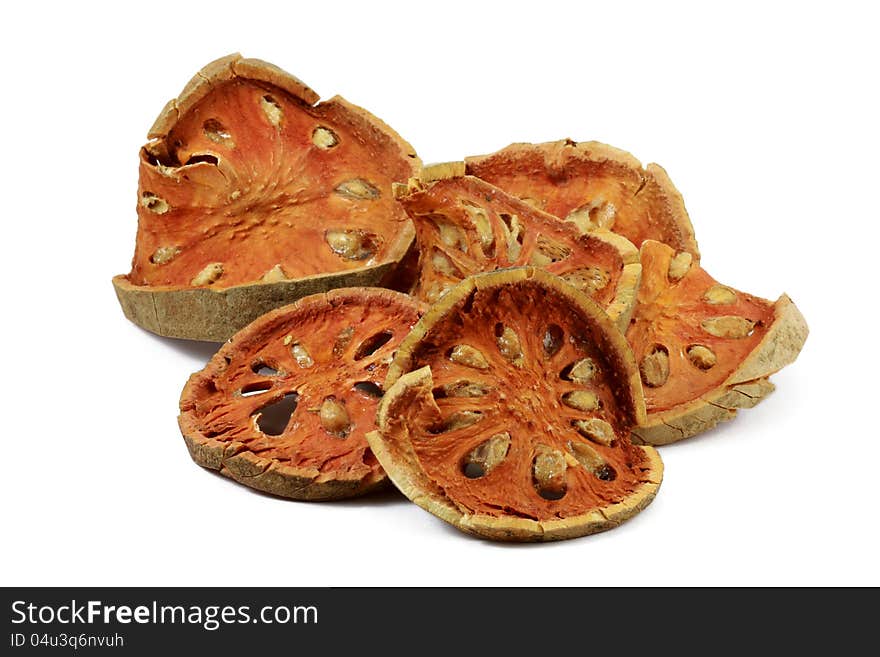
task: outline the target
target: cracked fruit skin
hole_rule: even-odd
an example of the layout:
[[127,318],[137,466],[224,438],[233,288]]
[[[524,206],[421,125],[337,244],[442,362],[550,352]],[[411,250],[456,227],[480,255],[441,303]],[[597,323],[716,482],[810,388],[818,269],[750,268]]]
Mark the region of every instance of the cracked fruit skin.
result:
[[430,308],[399,347],[386,379],[387,392],[379,405],[378,428],[366,438],[394,484],[416,504],[465,532],[496,540],[517,541],[549,541],[575,537],[610,529],[639,512],[653,500],[662,479],[662,464],[655,449],[631,444],[630,429],[645,418],[638,368],[622,334],[596,303],[552,274],[531,266],[475,275],[464,280]]
[[401,293],[377,288],[344,288],[307,297],[266,314],[234,335],[212,358],[205,368],[191,376],[180,397],[179,426],[194,461],[255,489],[285,497],[306,500],[329,500],[364,494],[386,483],[386,477],[363,437],[374,427],[376,410],[392,354],[423,312],[422,305]]
[[699,252],[693,228],[682,198],[663,168],[653,163],[643,167],[640,161],[626,151],[595,141],[577,143],[569,139],[536,144],[516,143],[492,154],[466,158],[467,173],[481,178],[561,219],[567,219],[588,230],[605,229],[624,236],[638,248],[647,239],[664,242],[679,251],[690,252],[698,261]]
[[670,246],[649,240],[640,247],[643,275],[636,308],[626,335],[640,366],[647,408],[647,422],[633,430],[634,439],[648,444],[661,445],[692,436],[735,416],[737,409],[753,407],[775,388],[768,377],[796,359],[808,336],[808,327],[802,315],[787,294],[771,302],[719,283],[697,264],[682,258]]
[[391,193],[391,184],[411,177],[421,165],[412,147],[378,118],[338,97],[319,103],[317,94],[296,78],[267,62],[230,55],[207,65],[162,112],[149,133],[150,140],[140,151],[138,198],[138,229],[131,273],[113,278],[117,295],[127,317],[144,328],[165,336],[221,341],[262,313],[301,297],[337,287],[378,285],[406,252],[413,239],[412,227]]

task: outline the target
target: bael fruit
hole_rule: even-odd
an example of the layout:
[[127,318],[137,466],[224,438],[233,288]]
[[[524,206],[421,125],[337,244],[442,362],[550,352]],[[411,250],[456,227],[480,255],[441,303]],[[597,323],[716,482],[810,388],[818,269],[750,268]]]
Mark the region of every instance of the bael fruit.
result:
[[640,249],[643,272],[637,307],[626,335],[640,367],[647,407],[647,423],[633,431],[635,437],[645,443],[661,445],[692,436],[734,416],[738,408],[751,408],[775,388],[766,378],[795,360],[808,336],[806,321],[788,296],[783,295],[774,303],[738,291],[717,282],[695,263],[688,252],[675,252],[670,246],[647,240]]
[[537,268],[525,267],[472,276],[445,294],[425,315],[399,347],[386,379],[387,392],[379,406],[378,429],[366,438],[393,483],[416,504],[466,532],[498,540],[541,541],[570,538],[612,528],[644,508],[656,495],[662,476],[662,464],[654,448],[633,445],[628,435],[632,426],[644,419],[644,405],[637,367],[625,339],[598,305],[557,277]]
[[520,265],[535,265],[557,275],[595,300],[624,329],[628,323],[634,304],[640,273],[637,250],[626,239],[607,231],[597,231],[585,234],[577,227],[535,209],[484,181],[463,174],[464,166],[461,162],[434,165],[423,170],[420,179],[412,179],[408,186],[395,185],[395,193],[415,226],[418,260],[412,270],[414,280],[410,291],[415,297],[433,303],[447,290],[469,275]]
[[233,54],[211,63],[195,76],[176,99],[169,102],[148,133],[150,140],[141,150],[138,195],[138,231],[131,273],[112,280],[126,316],[141,327],[165,336],[221,341],[262,313],[306,295],[337,287],[379,284],[406,251],[413,238],[412,227],[391,194],[391,182],[407,180],[421,165],[411,146],[386,125],[366,111],[338,97],[316,104],[319,96],[299,80],[271,64]]
[[644,166],[628,152],[597,142],[577,142],[566,140],[538,144],[516,143],[492,154],[465,158],[467,173],[487,181],[555,216],[572,221],[585,230],[600,228],[608,229],[625,237],[638,248],[646,238],[670,244],[677,251],[687,251],[699,260],[699,253],[693,229],[682,198],[663,168],[656,164]]
[[234,335],[201,371],[191,376],[180,398],[179,425],[191,455],[197,464],[216,470],[252,488],[290,498],[313,500],[337,499],[366,493],[387,480],[365,441],[365,432],[376,427],[374,421],[384,379],[395,349],[423,313],[421,305],[405,295],[380,288],[345,288],[307,297],[266,314]]

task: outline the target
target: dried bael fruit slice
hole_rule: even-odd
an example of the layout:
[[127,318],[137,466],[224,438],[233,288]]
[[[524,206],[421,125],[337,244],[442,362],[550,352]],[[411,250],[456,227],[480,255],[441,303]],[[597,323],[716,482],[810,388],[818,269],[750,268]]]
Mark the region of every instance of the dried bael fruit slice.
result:
[[623,336],[595,302],[554,276],[536,268],[526,267],[476,275],[459,284],[434,305],[401,344],[385,382],[389,389],[379,406],[378,430],[367,435],[373,451],[396,486],[416,504],[467,532],[498,540],[545,541],[581,536],[614,527],[643,509],[656,495],[662,476],[662,464],[654,448],[632,445],[629,430],[645,413],[637,366]]
[[695,263],[688,252],[675,252],[670,246],[647,240],[641,247],[643,278],[638,297],[639,302],[627,335],[640,367],[648,413],[647,423],[633,430],[634,438],[649,444],[661,445],[694,435],[734,416],[737,408],[751,408],[775,388],[766,378],[795,360],[807,337],[808,329],[803,317],[788,296],[783,295],[774,303],[738,291],[717,282]]
[[200,465],[211,468],[255,489],[291,498],[313,500],[334,499],[362,494],[382,484],[386,478],[364,439],[365,433],[375,427],[376,406],[383,393],[382,385],[395,349],[422,314],[422,305],[405,295],[380,288],[345,288],[307,297],[263,316],[239,332],[219,350],[203,370],[192,375],[181,394],[179,424],[192,458]]
[[412,147],[381,121],[339,97],[317,104],[318,95],[299,80],[266,62],[232,55],[208,64],[163,111],[148,134],[151,141],[140,150],[139,225],[131,274],[113,278],[118,297],[127,317],[146,329],[167,336],[221,341],[262,313],[306,295],[342,286],[376,285],[405,253],[413,238],[412,227],[391,194],[391,182],[407,180],[420,165]]
[[577,142],[567,140],[538,144],[513,144],[493,154],[466,158],[467,172],[491,183],[549,213],[573,222],[587,230],[605,228],[624,236],[638,247],[647,239],[664,242],[679,251],[687,251],[699,260],[699,253],[693,229],[682,198],[663,168],[656,164],[644,166],[628,152],[597,142]]
[[598,231],[585,234],[578,228],[535,209],[482,180],[463,175],[464,165],[460,162],[435,165],[423,169],[420,179],[412,179],[408,186],[395,185],[395,193],[415,225],[418,250],[418,260],[411,294],[432,304],[447,290],[469,275],[514,266],[535,265],[557,275],[595,300],[625,330],[632,312],[641,269],[636,248],[625,239],[608,231]]

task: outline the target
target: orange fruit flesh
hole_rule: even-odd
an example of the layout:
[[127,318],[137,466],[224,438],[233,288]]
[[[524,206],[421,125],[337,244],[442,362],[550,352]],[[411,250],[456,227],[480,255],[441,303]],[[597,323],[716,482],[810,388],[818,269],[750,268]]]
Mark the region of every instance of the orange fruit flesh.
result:
[[[383,261],[407,219],[390,195],[390,184],[412,175],[412,159],[390,138],[344,101],[334,100],[312,107],[277,87],[251,80],[236,79],[220,84],[181,117],[162,144],[150,143],[141,152],[139,196],[139,229],[131,279],[135,285],[189,286],[206,265],[221,262],[224,271],[213,287],[225,287],[257,281],[278,264],[287,279],[358,268]],[[352,231],[366,243],[366,248],[342,255],[327,243],[327,230]],[[338,188],[355,180],[354,195]]]
[[[418,278],[412,294],[431,303],[446,289],[469,275],[514,266],[535,264],[550,272],[566,278],[604,307],[611,302],[614,297],[624,264],[619,251],[605,241],[584,235],[573,225],[560,222],[474,177],[461,177],[431,182],[426,189],[414,192],[400,200],[414,223],[419,251]],[[438,251],[447,264],[447,271],[439,270],[435,263]],[[586,289],[577,282],[584,279],[599,282]],[[474,219],[475,215],[483,218],[483,234],[479,231]]]
[[[296,467],[316,468],[323,473],[364,474],[381,469],[366,444],[365,433],[375,428],[375,415],[384,379],[394,350],[420,316],[419,306],[402,295],[390,291],[341,289],[326,295],[316,295],[263,316],[233,338],[196,378],[197,383],[181,403],[181,411],[192,415],[202,435],[223,442],[239,442],[255,454]],[[260,423],[268,408],[292,394],[297,402],[288,420],[273,429],[278,435],[263,432]],[[333,434],[322,423],[322,407],[328,398],[342,405],[350,422],[348,429]]]
[[528,145],[517,145],[494,154],[467,159],[467,172],[492,184],[548,213],[564,219],[580,208],[589,207],[588,215],[600,223],[604,214],[614,219],[607,228],[625,237],[638,247],[646,240],[651,239],[672,245],[678,250],[696,251],[693,236],[685,234],[678,221],[689,223],[689,219],[675,217],[670,209],[669,190],[665,190],[652,173],[643,171],[637,161],[629,165],[613,159],[590,159],[558,143]]
[[[526,284],[513,289],[477,291],[471,301],[457,307],[432,326],[413,353],[412,369],[430,365],[439,417],[427,407],[410,407],[405,412],[410,415],[410,441],[423,469],[455,503],[473,512],[494,516],[511,515],[538,520],[573,516],[622,500],[640,484],[645,454],[629,442],[631,403],[614,395],[629,384],[617,380],[620,375],[605,355],[602,333],[564,298],[539,286]],[[533,464],[541,445],[571,454],[570,443],[586,443],[597,452],[608,467],[597,474],[583,467],[569,465],[565,472],[565,494],[559,499],[544,498],[533,484]],[[493,435],[508,432],[511,440],[506,458],[486,475],[470,478],[463,469],[467,456]],[[588,441],[572,425],[572,421],[600,418],[614,427],[615,440],[608,446]],[[499,325],[511,329],[519,338],[523,358],[522,367],[514,366],[498,348]],[[464,344],[476,349],[485,356],[489,367],[481,371],[455,362],[449,358],[450,348]],[[597,395],[599,407],[586,413],[561,403],[563,394],[585,390]],[[587,385],[564,379],[572,364],[589,357],[597,365],[597,373]],[[461,411],[480,412],[481,419],[470,426],[446,431],[442,429]],[[458,397],[445,391],[460,387],[462,382],[472,382],[489,390],[483,397]]]
[[[659,345],[668,352],[668,379],[660,386],[644,385],[648,413],[668,410],[695,400],[722,385],[761,341],[774,319],[773,304],[763,299],[722,286],[695,263],[679,281],[670,280],[668,271],[675,252],[666,245],[650,241],[642,246],[641,260],[643,271],[637,307],[626,335],[639,364]],[[741,330],[742,337],[719,337],[704,329],[704,322],[712,322],[721,317],[743,318],[754,325],[750,330]],[[716,363],[708,367],[696,365],[688,350],[695,346],[705,347],[714,355]],[[722,303],[708,303],[706,294],[723,287],[720,295]]]

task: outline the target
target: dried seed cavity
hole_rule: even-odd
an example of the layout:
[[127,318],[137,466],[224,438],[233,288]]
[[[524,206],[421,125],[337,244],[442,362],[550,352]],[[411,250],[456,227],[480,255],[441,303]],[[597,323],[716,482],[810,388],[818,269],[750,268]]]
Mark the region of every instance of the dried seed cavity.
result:
[[563,394],[561,398],[562,403],[567,406],[576,410],[584,412],[591,412],[599,409],[600,403],[597,395],[591,391],[570,391]]
[[206,265],[189,283],[193,286],[202,286],[209,285],[217,281],[223,275],[223,264],[218,262]]
[[669,360],[668,351],[666,347],[662,345],[655,345],[652,349],[642,360],[640,367],[641,378],[645,384],[650,387],[659,387],[665,384],[669,376]]
[[687,274],[691,267],[693,258],[692,254],[687,252],[680,252],[670,260],[668,271],[668,276],[669,280],[675,282],[680,280]]
[[571,255],[571,249],[564,245],[543,235],[537,235],[535,251],[532,255],[530,260],[530,264],[542,267],[563,260]]
[[267,94],[262,96],[260,100],[260,105],[262,110],[270,123],[277,128],[280,124],[282,120],[284,112],[279,102],[272,96]]
[[599,198],[577,208],[568,214],[564,220],[575,224],[581,232],[589,232],[598,229],[612,230],[616,217],[617,210],[614,204]]
[[251,368],[254,373],[261,376],[276,377],[281,375],[281,373],[277,368],[272,366],[261,360],[257,360],[252,364]]
[[500,464],[504,461],[508,453],[511,441],[509,433],[505,432],[496,434],[473,449],[464,459],[462,463],[462,471],[465,476],[472,479],[479,478],[487,475]]
[[435,247],[432,249],[431,260],[431,264],[434,270],[442,275],[458,279],[465,278],[461,271],[451,260],[447,255]]
[[477,382],[466,380],[459,380],[452,383],[442,385],[434,390],[434,398],[441,398],[452,397],[457,398],[466,398],[481,397],[486,395],[494,389],[491,386]]
[[736,292],[732,288],[718,284],[711,287],[704,293],[703,298],[706,303],[713,305],[727,305],[735,303],[737,300]]
[[448,359],[457,364],[476,369],[485,370],[489,368],[489,364],[484,355],[477,349],[468,345],[456,345],[449,354]]
[[714,352],[706,346],[700,345],[693,345],[687,348],[687,355],[691,363],[696,367],[702,370],[707,370],[712,368],[717,362],[717,358]]
[[524,361],[524,357],[519,337],[514,330],[498,322],[495,327],[496,341],[502,356],[512,364],[517,367],[522,367]]
[[544,206],[543,202],[537,199],[530,197],[521,197],[520,200],[531,207],[541,210]]
[[261,278],[261,282],[268,283],[274,283],[286,280],[288,279],[283,269],[280,264],[277,264],[267,271]]
[[443,244],[461,251],[467,254],[468,248],[466,235],[460,226],[450,221],[446,216],[439,214],[433,214],[426,217],[436,228],[439,234],[440,240]]
[[542,339],[542,345],[545,356],[550,357],[555,356],[560,350],[564,343],[564,333],[562,328],[555,324],[550,324],[547,328]]
[[264,393],[272,388],[272,382],[264,381],[250,383],[245,385],[234,394],[234,396],[247,397]]
[[297,364],[301,368],[309,368],[313,366],[314,362],[305,346],[299,343],[296,343],[291,346],[291,354]]
[[393,335],[390,331],[380,331],[362,341],[355,351],[354,360],[357,361],[373,354],[386,344],[392,339]]
[[437,427],[432,431],[435,433],[442,433],[457,430],[471,426],[480,421],[483,416],[482,412],[466,410],[464,411],[457,411],[453,413],[448,417]]
[[597,450],[590,445],[586,443],[578,441],[570,441],[567,447],[578,463],[600,480],[609,481],[616,479],[616,472],[605,460]]
[[502,213],[500,215],[502,222],[502,229],[504,233],[505,241],[507,248],[507,259],[509,263],[513,263],[517,261],[520,256],[525,235],[524,229],[517,215]]
[[354,327],[345,327],[338,335],[334,343],[332,351],[334,358],[341,358],[344,354],[350,344],[354,334]]
[[364,260],[375,255],[378,250],[378,236],[359,229],[330,229],[325,232],[325,239],[331,250],[337,255],[347,260]]
[[597,372],[597,368],[594,362],[591,358],[584,358],[572,364],[564,369],[561,375],[561,378],[583,385],[589,383],[593,378]]
[[359,178],[349,180],[339,184],[334,191],[339,195],[354,200],[374,200],[380,197],[380,191],[368,181]]
[[336,146],[339,142],[338,137],[334,131],[321,125],[313,130],[311,139],[313,144],[321,150],[328,150]]
[[538,444],[532,467],[533,483],[536,490],[541,497],[548,500],[557,500],[563,498],[567,488],[566,479],[567,461],[563,453],[546,445]]
[[159,247],[150,257],[150,262],[159,265],[165,264],[175,258],[181,251],[180,247],[173,246],[175,247]]
[[383,397],[384,393],[381,387],[373,381],[362,381],[354,384],[353,389],[369,397],[376,399]]
[[743,317],[737,316],[722,316],[704,320],[701,324],[702,329],[707,333],[715,337],[739,339],[747,337],[751,334],[755,326],[755,322]]
[[476,230],[480,240],[480,247],[485,257],[490,258],[495,257],[495,238],[487,213],[485,209],[469,201],[462,201],[462,204]]
[[574,270],[561,275],[561,278],[574,287],[588,295],[592,295],[604,289],[610,283],[610,274],[606,271],[594,266]]
[[146,191],[142,193],[140,205],[149,211],[159,215],[167,213],[170,209],[169,203],[162,198],[152,192]]
[[286,394],[283,398],[262,408],[254,417],[254,423],[261,432],[267,435],[277,436],[282,434],[289,424],[292,414],[297,408],[299,396],[296,392]]
[[213,142],[231,148],[235,146],[234,140],[229,132],[219,120],[211,118],[205,121],[203,125],[203,132],[208,139]]
[[349,415],[344,405],[332,396],[327,396],[320,407],[319,416],[322,426],[327,433],[338,438],[345,438],[351,430],[351,424]]
[[611,446],[616,437],[612,426],[604,420],[597,418],[590,418],[585,420],[574,420],[571,425],[584,437],[598,444],[605,446]]

